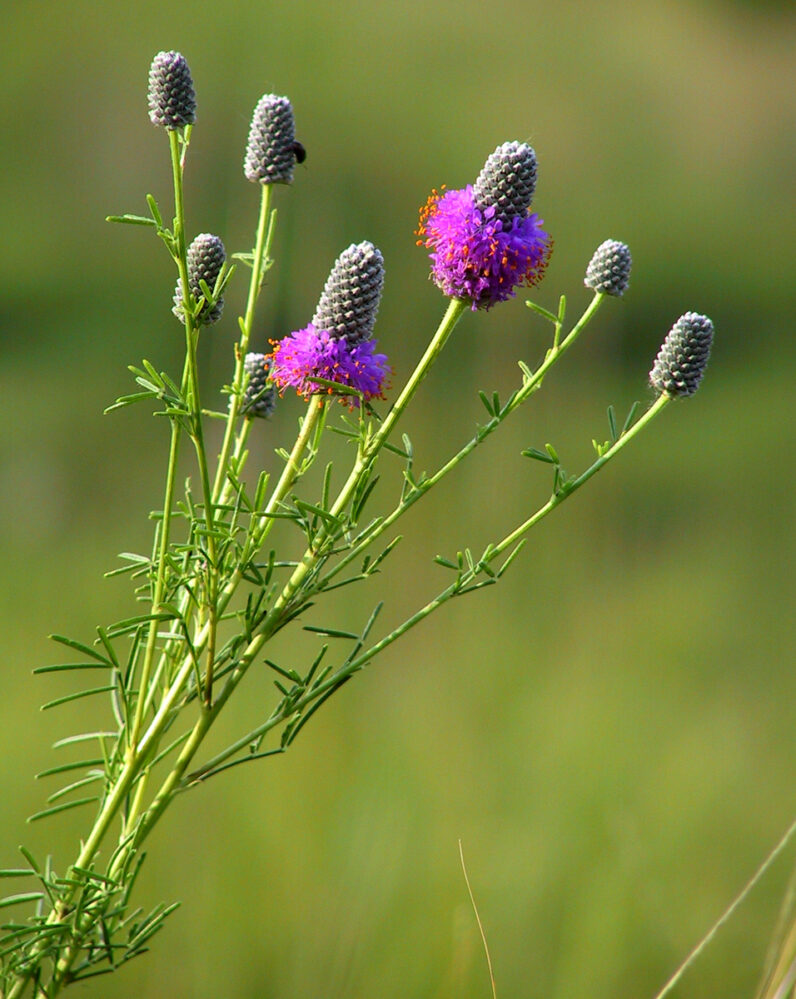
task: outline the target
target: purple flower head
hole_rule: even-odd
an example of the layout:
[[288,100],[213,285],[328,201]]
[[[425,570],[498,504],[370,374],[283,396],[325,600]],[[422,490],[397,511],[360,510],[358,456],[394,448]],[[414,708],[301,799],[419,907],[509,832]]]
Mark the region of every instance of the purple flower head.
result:
[[714,325],[708,316],[688,311],[677,320],[667,335],[656,357],[650,376],[650,382],[658,395],[664,394],[672,398],[691,396],[697,391],[707,366],[714,334]]
[[513,142],[500,145],[487,161],[475,184],[443,193],[434,191],[419,214],[418,243],[430,250],[432,278],[445,295],[471,300],[473,309],[486,308],[514,296],[516,286],[532,286],[541,280],[552,249],[552,240],[542,228],[543,220],[528,212],[536,181],[536,157],[530,145]]
[[[327,330],[317,330],[311,323],[306,327],[294,332],[276,343],[275,349],[270,356],[272,362],[271,377],[282,393],[287,386],[292,386],[306,399],[315,394],[334,394],[334,387],[317,383],[318,378],[347,386],[361,393],[366,401],[382,395],[385,381],[390,372],[386,356],[376,352],[377,340],[367,339],[353,344],[344,337],[335,339]],[[351,395],[341,395],[340,399],[351,408],[359,407],[359,397]]]
[[177,51],[160,51],[154,58],[150,67],[148,93],[149,116],[152,123],[170,130],[176,130],[196,121],[196,101],[193,83],[189,67],[184,57]]
[[294,168],[296,161],[302,162],[306,155],[301,144],[296,142],[293,110],[289,98],[267,93],[260,100],[254,110],[251,122],[244,162],[244,172],[249,181],[262,184],[283,183],[288,184],[292,182]]
[[[375,352],[377,343],[371,338],[383,288],[384,272],[382,253],[371,243],[365,241],[350,246],[339,255],[332,268],[311,321],[308,326],[274,344],[271,378],[282,392],[290,384],[304,397],[322,393],[335,394],[335,387],[318,383],[317,378],[335,382],[360,392],[365,400],[382,396],[385,381],[390,372],[386,356]],[[338,392],[342,401],[352,408],[360,406],[358,396]]]
[[[192,295],[197,301],[204,297],[200,281],[204,281],[213,292],[226,259],[225,249],[222,241],[217,235],[203,233],[196,236],[187,249],[186,255],[189,287]],[[196,317],[197,322],[203,325],[214,323],[220,318],[224,305],[224,296],[219,296],[211,308],[206,301]],[[185,321],[181,283],[178,279],[173,298],[174,304],[172,312],[184,325]]]

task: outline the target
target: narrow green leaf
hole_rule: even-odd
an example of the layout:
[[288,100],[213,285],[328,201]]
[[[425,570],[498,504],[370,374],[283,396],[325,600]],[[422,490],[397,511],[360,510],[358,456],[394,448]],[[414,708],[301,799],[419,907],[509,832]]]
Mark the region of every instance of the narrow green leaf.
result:
[[82,652],[92,658],[104,663],[110,667],[112,664],[96,650],[82,643],[64,636],[54,634],[49,637],[54,641],[58,643]]
[[321,675],[316,677],[316,672],[328,650],[328,646],[324,645],[313,662],[303,681],[304,686],[309,686],[315,676],[315,684],[316,683],[320,682],[321,676],[328,672],[330,667],[326,667],[325,670],[321,671]]
[[548,310],[537,304],[529,300],[526,300],[524,305],[554,324],[558,323],[558,317]]
[[372,562],[368,568],[367,576],[373,574],[377,568],[392,551],[395,547],[402,539],[403,535],[399,535],[394,538]]
[[132,214],[126,214],[119,216],[106,216],[106,222],[157,227],[157,223],[153,219]]
[[111,684],[85,690],[78,691],[52,700],[42,705],[40,710],[45,711],[55,707],[93,695],[101,693],[105,693],[115,690],[115,685]]
[[156,393],[147,391],[145,392],[135,393],[119,397],[116,402],[104,409],[103,413],[107,415],[117,409],[136,403],[145,399],[149,399],[156,397]]
[[492,409],[492,405],[487,395],[483,390],[479,390],[478,395],[482,403],[490,416],[496,415]]
[[88,733],[83,733],[61,739],[52,744],[52,748],[60,748],[71,744],[99,739],[99,740],[110,739],[118,739],[118,733],[107,731],[95,731]]
[[635,419],[636,414],[641,404],[637,399],[633,404],[629,412],[622,429],[622,436],[626,433],[632,425]]
[[355,640],[359,638],[359,634],[346,631],[312,626],[304,626],[303,630],[325,636],[330,637],[345,638],[343,639]]
[[520,360],[518,361],[518,365],[522,372],[526,380],[530,380],[534,377],[534,373],[529,367],[526,363]]
[[500,418],[503,418],[512,411],[516,400],[519,394],[519,390],[514,390],[510,395],[496,416]]
[[91,670],[103,669],[104,670],[111,668],[105,660],[99,662],[83,663],[70,663],[54,664],[36,667],[32,671],[33,674],[43,674],[53,672],[80,670],[86,669]]
[[163,923],[168,916],[179,907],[180,903],[176,902],[170,905],[154,910],[139,928],[135,936],[131,936],[128,941],[129,947],[137,953],[140,952],[140,947],[156,932],[162,927]]
[[267,491],[269,479],[269,474],[263,471],[259,475],[255,491],[253,507],[257,510],[261,510],[265,504],[265,496]]
[[[396,445],[388,441],[383,444],[383,449],[395,454],[405,459],[409,457],[403,449]],[[357,437],[360,435],[358,434],[352,434],[349,436]],[[332,427],[333,431],[336,428]]]
[[30,851],[20,844],[19,849],[25,858],[29,863],[37,875],[41,875],[40,865],[36,861]]
[[98,801],[98,796],[91,796],[56,805],[33,814],[26,820],[31,823],[52,815],[87,804]]
[[39,779],[63,773],[95,766],[101,766],[106,762],[102,757],[67,763],[41,771],[35,775],[35,779]]
[[153,620],[158,621],[167,621],[172,619],[172,615],[168,613],[157,613],[153,614],[146,614],[133,617],[115,623],[108,628],[108,634],[112,639],[134,630],[143,624],[146,624]]
[[54,792],[47,797],[47,802],[52,803],[58,800],[75,789],[105,778],[105,774],[103,770],[83,778]]
[[303,715],[301,715],[291,728],[285,746],[292,744],[300,731],[307,723],[317,710],[338,690],[351,678],[353,674],[349,674],[342,678],[339,683],[329,689],[314,702]]
[[32,892],[30,893],[22,893],[0,899],[0,908],[8,907],[13,905],[25,903],[33,901],[37,901],[44,898],[44,892]]
[[460,567],[457,564],[439,555],[434,556],[434,562],[446,568],[456,570]]
[[612,442],[616,441],[618,437],[616,423],[614,405],[609,405],[607,412],[610,434],[610,438]]
[[36,875],[36,871],[30,868],[24,868],[20,869],[0,869],[0,878],[6,878],[27,877]]
[[153,218],[159,228],[163,228],[163,220],[156,200],[153,195],[147,193],[146,200]]
[[299,674],[295,670],[283,668],[271,660],[266,659],[265,662],[269,667],[287,679],[288,679],[297,684],[301,684],[303,682]]
[[74,865],[71,869],[85,878],[113,888],[120,888],[121,886],[113,879],[100,874],[92,870]]
[[496,579],[491,579],[482,580],[471,585],[464,587],[458,591],[457,595],[464,595],[487,586],[495,585]]
[[559,463],[559,458],[557,453],[555,449],[552,444],[546,443],[545,448],[548,454],[554,463]]
[[555,462],[555,459],[551,457],[548,453],[541,451],[535,448],[528,448],[521,452],[522,456],[543,462],[551,464]]
[[352,515],[355,522],[359,520],[366,503],[379,480],[380,476],[374,476],[360,494],[354,498],[352,505]]
[[348,385],[319,377],[313,377],[306,380],[323,387],[332,389],[334,394],[342,395],[353,396],[363,399],[364,397],[362,392]]
[[340,528],[343,522],[340,519],[333,516],[327,511],[313,504],[300,500],[295,500],[296,507],[300,512],[305,514],[310,513],[318,517],[329,527]]

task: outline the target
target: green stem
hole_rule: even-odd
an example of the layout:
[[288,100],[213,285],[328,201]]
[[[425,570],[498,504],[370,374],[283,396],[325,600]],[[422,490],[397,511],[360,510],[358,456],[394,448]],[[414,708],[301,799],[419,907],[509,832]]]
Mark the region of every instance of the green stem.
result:
[[159,621],[156,616],[160,611],[165,585],[167,554],[170,542],[170,530],[181,430],[178,420],[174,417],[171,421],[171,435],[166,484],[161,523],[157,573],[152,602],[152,619],[150,623],[139,685],[139,692],[133,724],[128,736],[128,752],[134,749],[140,733],[146,702],[145,692],[148,688],[156,645]]
[[[264,275],[264,264],[268,259],[270,244],[273,234],[273,225],[268,225],[271,215],[272,185],[265,184],[261,186],[261,200],[246,310],[241,323],[241,336],[236,348],[236,365],[224,437],[218,461],[212,494],[215,502],[220,502],[223,494],[236,423],[239,415],[245,376],[244,364],[253,326],[255,310]],[[239,457],[249,431],[248,420],[241,429],[234,453],[235,457]]]

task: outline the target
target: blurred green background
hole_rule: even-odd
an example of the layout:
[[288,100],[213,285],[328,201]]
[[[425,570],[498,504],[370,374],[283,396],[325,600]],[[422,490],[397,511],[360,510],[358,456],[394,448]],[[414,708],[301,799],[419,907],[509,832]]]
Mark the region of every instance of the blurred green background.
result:
[[[86,811],[25,827],[50,790],[31,775],[55,762],[50,743],[87,723],[87,708],[40,714],[37,706],[66,689],[30,668],[60,658],[47,633],[81,636],[132,611],[128,582],[102,580],[120,550],[147,550],[166,454],[165,426],[138,408],[104,417],[101,410],[132,383],[125,366],[144,357],[175,373],[181,363],[179,328],[169,313],[174,278],[164,251],[148,231],[106,225],[105,214],[143,211],[147,191],[169,206],[168,143],[146,118],[146,70],[158,49],[179,48],[192,68],[199,106],[187,173],[188,229],[221,234],[229,252],[250,248],[259,196],[240,169],[251,110],[264,91],[290,95],[308,157],[290,189],[278,189],[277,263],[259,313],[258,345],[307,323],[334,256],[350,242],[370,238],[385,252],[387,280],[377,333],[401,384],[445,307],[413,238],[417,210],[433,185],[464,186],[499,142],[517,138],[533,143],[541,166],[535,205],[556,240],[551,266],[534,299],[551,308],[565,291],[573,318],[589,299],[581,280],[592,250],[606,237],[626,240],[635,260],[629,293],[605,305],[584,339],[514,422],[408,517],[407,538],[373,592],[346,590],[335,621],[362,625],[375,598],[386,596],[385,628],[447,581],[431,556],[492,541],[547,497],[547,470],[519,457],[520,449],[553,441],[570,471],[586,467],[593,437],[606,437],[605,407],[650,399],[645,376],[669,325],[688,308],[711,315],[718,331],[711,366],[697,398],[672,407],[600,477],[541,526],[504,583],[447,607],[335,697],[285,756],[231,772],[179,801],[151,843],[139,901],[183,900],[148,956],[81,989],[84,996],[291,997],[487,997],[489,981],[457,854],[460,837],[487,934],[500,997],[652,996],[745,882],[794,816],[794,263],[794,13],[791,3],[647,0],[600,3],[447,0],[431,5],[366,2],[63,4],[29,2],[5,9],[0,188],[0,376],[5,424],[0,453],[0,626],[6,645],[0,696],[0,865],[14,866],[20,841],[65,867],[90,819]],[[422,468],[433,469],[483,416],[476,389],[511,391],[518,357],[537,363],[549,333],[518,299],[487,314],[467,315],[405,421]],[[753,995],[794,853],[772,871],[677,990],[684,997]],[[205,398],[220,405],[246,281],[240,272],[228,293],[225,321],[204,343]],[[273,447],[290,443],[301,405],[288,397],[255,441],[252,466],[274,466]],[[268,709],[270,679],[260,671],[222,725],[229,738]]]

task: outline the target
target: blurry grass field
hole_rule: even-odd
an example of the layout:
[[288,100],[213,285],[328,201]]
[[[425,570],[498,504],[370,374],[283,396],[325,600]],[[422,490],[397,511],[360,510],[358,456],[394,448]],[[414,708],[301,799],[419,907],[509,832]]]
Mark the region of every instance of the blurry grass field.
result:
[[[188,212],[197,231],[219,231],[231,251],[249,248],[257,198],[240,171],[249,113],[263,91],[289,94],[309,156],[290,191],[278,191],[277,265],[261,311],[262,343],[306,323],[334,255],[351,241],[369,237],[385,252],[387,281],[377,334],[402,380],[444,308],[411,233],[429,188],[467,183],[499,140],[530,139],[541,159],[537,208],[557,242],[548,275],[534,297],[549,308],[566,291],[573,318],[587,300],[581,275],[595,245],[611,236],[630,243],[635,265],[626,301],[606,303],[584,341],[504,433],[411,514],[405,539],[371,594],[350,590],[335,608],[341,624],[362,623],[374,600],[386,596],[385,627],[436,591],[432,555],[485,544],[546,496],[546,470],[518,457],[520,449],[553,441],[571,471],[586,465],[593,437],[606,436],[605,407],[647,398],[646,371],[671,322],[687,308],[709,313],[718,327],[714,356],[697,398],[674,406],[593,483],[541,526],[504,583],[448,607],[338,694],[284,757],[231,772],[186,797],[154,837],[142,880],[142,902],[183,900],[148,957],[84,989],[85,996],[406,997],[488,996],[489,982],[457,855],[460,837],[492,953],[500,997],[651,996],[734,896],[794,815],[794,667],[793,189],[794,21],[787,6],[651,2],[575,5],[443,3],[425,10],[388,4],[286,5],[270,12],[221,2],[199,20],[186,3],[143,4],[135,15],[88,5],[23,4],[7,14],[3,131],[0,391],[7,421],[0,452],[0,530],[6,568],[0,583],[0,621],[6,652],[0,712],[0,866],[13,866],[19,841],[65,865],[86,822],[78,813],[25,828],[49,789],[30,778],[54,760],[50,742],[85,725],[85,707],[41,715],[36,708],[63,688],[29,669],[58,657],[48,632],[90,637],[94,625],[129,613],[128,584],[101,580],[117,552],[149,546],[147,511],[158,505],[165,429],[142,410],[102,417],[101,410],[131,384],[125,365],[144,357],[173,370],[181,347],[169,308],[173,279],[162,249],[144,232],[105,225],[106,213],[141,210],[147,190],[169,203],[166,144],[145,119],[145,70],[158,48],[180,48],[190,61],[200,101],[188,175]],[[517,357],[536,362],[548,333],[520,302],[465,318],[406,422],[422,467],[431,468],[482,418],[476,389],[511,391]],[[678,990],[682,997],[753,995],[790,867],[780,862]],[[245,282],[239,276],[228,297],[226,321],[203,357],[206,385],[223,384]],[[286,398],[253,447],[252,467],[267,467],[294,430],[300,404]],[[270,680],[260,671],[224,729],[235,733],[267,703]]]

